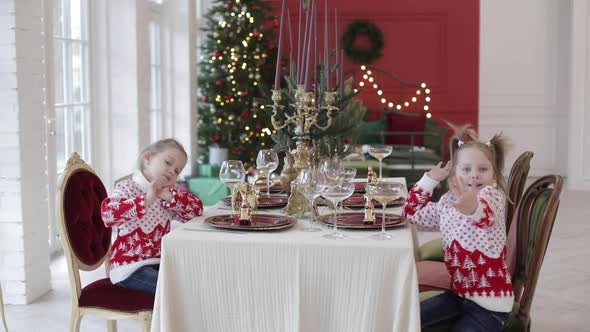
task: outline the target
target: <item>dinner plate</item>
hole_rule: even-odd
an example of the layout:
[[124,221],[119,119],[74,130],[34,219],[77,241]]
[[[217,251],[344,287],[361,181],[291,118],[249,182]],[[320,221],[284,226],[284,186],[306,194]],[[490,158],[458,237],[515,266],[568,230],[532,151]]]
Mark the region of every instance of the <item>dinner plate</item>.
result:
[[[364,212],[348,212],[346,213],[341,213],[337,215],[338,224],[338,228],[349,229],[381,229],[382,225],[381,226],[382,214],[379,212],[375,212],[375,222],[371,224],[364,224]],[[402,225],[405,219],[401,215],[385,213],[385,227],[387,228]],[[325,224],[333,225],[333,218],[332,214],[320,216],[319,221]]]
[[354,182],[355,189],[355,193],[365,193],[366,191],[365,186],[367,182]]
[[[264,193],[265,194],[261,193],[258,199],[258,208],[262,208],[281,207],[286,206],[288,201],[288,195],[272,195],[268,196]],[[227,205],[231,205],[231,196],[226,196],[228,197],[223,198],[223,202]]]
[[[343,200],[342,205],[343,207],[354,208],[361,208],[365,206],[365,201],[364,194],[355,193],[347,199]],[[405,197],[401,197],[387,204],[387,206],[390,207],[398,205],[405,203]],[[377,201],[373,199],[373,207],[381,207],[381,204]]]
[[222,215],[212,216],[205,219],[205,223],[215,227],[227,229],[259,231],[284,229],[292,226],[297,223],[296,219],[292,217],[282,215],[260,214],[251,215],[251,223],[247,225],[240,224],[239,220],[235,217],[231,215]]

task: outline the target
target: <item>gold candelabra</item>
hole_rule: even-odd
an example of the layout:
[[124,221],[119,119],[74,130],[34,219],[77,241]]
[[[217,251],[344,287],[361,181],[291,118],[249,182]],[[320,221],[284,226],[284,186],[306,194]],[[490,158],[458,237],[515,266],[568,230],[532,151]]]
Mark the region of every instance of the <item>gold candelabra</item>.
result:
[[[291,125],[294,126],[294,139],[297,147],[289,152],[293,157],[294,161],[292,166],[295,170],[293,178],[289,180],[289,184],[295,179],[301,169],[313,166],[310,161],[315,159],[310,133],[315,128],[318,130],[325,131],[332,125],[333,113],[339,110],[334,104],[336,100],[337,92],[324,92],[323,97],[323,103],[315,103],[315,93],[305,91],[304,85],[297,85],[294,97],[295,103],[290,105],[296,110],[291,116],[283,113],[279,114],[285,107],[281,105],[282,99],[282,94],[281,90],[272,90],[272,105],[266,105],[266,107],[272,108],[271,122],[275,130],[281,130]],[[287,213],[291,215],[296,214],[301,215],[305,210],[307,200],[294,188],[296,186],[290,186],[290,195],[287,207]],[[325,114],[325,121],[321,121],[320,114]]]

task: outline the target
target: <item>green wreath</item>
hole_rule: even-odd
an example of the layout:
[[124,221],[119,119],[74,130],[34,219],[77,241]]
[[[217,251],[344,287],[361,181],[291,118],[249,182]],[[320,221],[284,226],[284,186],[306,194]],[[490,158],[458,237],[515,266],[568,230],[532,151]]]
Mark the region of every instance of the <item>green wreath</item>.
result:
[[[377,26],[370,22],[365,20],[355,20],[348,25],[343,37],[344,51],[348,58],[357,63],[370,63],[381,57],[381,51],[384,45],[382,31]],[[354,43],[358,34],[363,34],[367,36],[371,45],[369,48],[360,48],[354,47]]]

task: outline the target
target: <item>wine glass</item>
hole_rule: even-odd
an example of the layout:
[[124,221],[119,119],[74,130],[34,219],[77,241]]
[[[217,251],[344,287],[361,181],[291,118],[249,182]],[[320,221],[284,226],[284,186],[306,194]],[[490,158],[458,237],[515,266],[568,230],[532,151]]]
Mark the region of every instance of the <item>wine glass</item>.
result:
[[332,158],[325,158],[320,161],[318,171],[319,171],[318,176],[319,181],[324,185],[336,185],[342,183],[344,180],[345,174],[345,170],[341,162],[336,156]]
[[337,224],[337,216],[336,207],[338,203],[352,195],[354,191],[354,184],[350,182],[346,182],[339,184],[326,186],[321,195],[324,198],[328,200],[332,203],[333,207],[334,232],[329,234],[324,235],[324,237],[332,239],[342,239],[346,237],[346,236],[338,231]]
[[313,209],[316,198],[319,197],[323,190],[323,186],[319,183],[318,178],[318,173],[317,169],[310,168],[306,168],[301,170],[298,176],[296,183],[300,191],[308,200],[310,204],[310,225],[306,227],[302,230],[310,232],[320,231],[322,228],[317,227],[314,221],[314,211]]
[[269,196],[270,194],[270,174],[278,167],[279,161],[277,153],[271,149],[261,149],[258,153],[256,160],[257,168],[262,172],[266,173],[267,181],[267,190],[266,195]]
[[222,163],[219,174],[220,179],[226,186],[230,188],[231,194],[231,212],[232,218],[235,218],[235,188],[241,183],[242,183],[245,177],[245,169],[242,161],[236,160],[227,160]]
[[352,182],[352,180],[356,177],[357,169],[352,167],[346,167],[348,168],[344,168],[344,181],[347,182]]
[[385,157],[389,156],[392,152],[392,146],[390,145],[372,145],[369,149],[369,154],[375,158],[379,160],[379,179],[383,178],[382,177],[382,161]]
[[386,240],[394,238],[389,234],[385,232],[385,211],[387,203],[391,202],[401,197],[407,196],[407,188],[403,183],[395,182],[380,181],[376,183],[367,183],[365,186],[366,191],[372,198],[376,200],[382,204],[382,231],[379,233],[373,236],[375,239],[382,240]]

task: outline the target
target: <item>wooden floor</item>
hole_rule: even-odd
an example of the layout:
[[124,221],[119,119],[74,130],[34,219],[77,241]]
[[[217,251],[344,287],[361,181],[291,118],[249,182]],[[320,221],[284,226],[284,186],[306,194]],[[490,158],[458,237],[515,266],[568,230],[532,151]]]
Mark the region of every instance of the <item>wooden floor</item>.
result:
[[[582,262],[590,251],[588,242],[590,238],[590,192],[582,192],[564,191],[556,223],[545,259],[532,308],[532,331],[544,332],[563,331],[590,331],[590,265]],[[70,314],[70,295],[66,263],[62,256],[53,261],[51,266],[53,290],[31,305],[5,305],[9,331],[67,331]],[[90,316],[82,318],[81,331],[106,331],[105,321]],[[132,321],[120,321],[118,331],[141,331],[139,323]],[[422,233],[420,236],[421,242],[436,237],[434,233]],[[82,280],[94,280],[97,275],[84,275]]]

